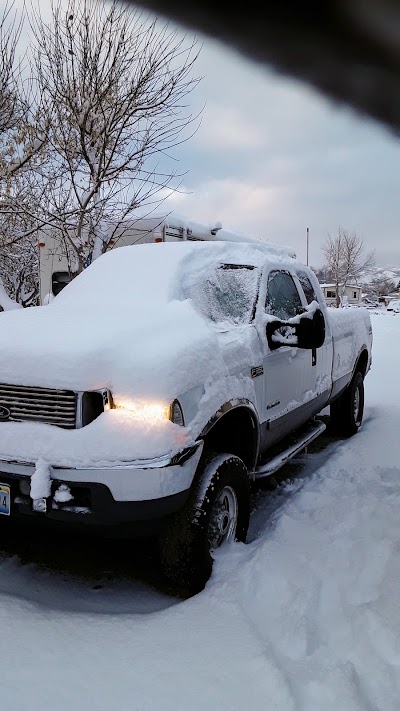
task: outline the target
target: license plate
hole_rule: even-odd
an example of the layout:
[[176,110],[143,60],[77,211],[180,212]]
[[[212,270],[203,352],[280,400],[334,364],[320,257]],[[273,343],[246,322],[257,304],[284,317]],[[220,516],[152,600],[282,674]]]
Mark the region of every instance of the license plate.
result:
[[0,483],[0,515],[4,515],[9,516],[10,514],[10,488],[8,485]]

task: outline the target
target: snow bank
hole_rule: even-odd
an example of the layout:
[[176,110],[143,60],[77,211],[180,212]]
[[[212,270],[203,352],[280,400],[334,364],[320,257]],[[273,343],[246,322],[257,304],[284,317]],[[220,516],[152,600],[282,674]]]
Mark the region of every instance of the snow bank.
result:
[[[283,684],[293,700],[294,708],[306,711],[359,711],[367,709],[394,711],[399,708],[400,688],[400,618],[398,612],[398,589],[400,578],[398,509],[400,501],[400,448],[398,444],[399,398],[394,384],[400,341],[399,324],[390,323],[390,319],[374,319],[374,367],[366,382],[366,409],[364,426],[356,437],[328,448],[322,457],[327,459],[311,478],[296,482],[279,491],[275,498],[284,502],[267,528],[263,509],[256,515],[259,536],[250,547],[235,550],[232,556],[221,556],[212,585],[215,594],[222,588],[231,591],[230,598],[253,628],[257,642],[264,645],[267,659],[274,661],[283,672]],[[278,702],[276,708],[286,708]]]

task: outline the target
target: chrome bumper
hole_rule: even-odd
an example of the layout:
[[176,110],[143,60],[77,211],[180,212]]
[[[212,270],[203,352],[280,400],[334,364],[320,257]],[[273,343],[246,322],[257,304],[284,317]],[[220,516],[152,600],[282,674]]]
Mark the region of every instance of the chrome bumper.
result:
[[[118,502],[134,502],[151,501],[179,494],[190,489],[203,448],[203,442],[199,441],[194,446],[171,459],[167,457],[158,459],[134,462],[124,465],[107,468],[66,468],[50,466],[50,478],[60,483],[71,484],[100,484],[106,486],[110,492],[113,499]],[[2,473],[17,478],[24,478],[31,477],[35,470],[35,464],[30,464],[0,460],[0,482]]]

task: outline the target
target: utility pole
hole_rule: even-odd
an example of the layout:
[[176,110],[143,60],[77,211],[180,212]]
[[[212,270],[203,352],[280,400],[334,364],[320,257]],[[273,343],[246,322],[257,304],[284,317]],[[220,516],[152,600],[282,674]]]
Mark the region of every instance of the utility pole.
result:
[[306,230],[307,240],[306,257],[306,261],[307,267],[309,264],[309,227],[307,227]]

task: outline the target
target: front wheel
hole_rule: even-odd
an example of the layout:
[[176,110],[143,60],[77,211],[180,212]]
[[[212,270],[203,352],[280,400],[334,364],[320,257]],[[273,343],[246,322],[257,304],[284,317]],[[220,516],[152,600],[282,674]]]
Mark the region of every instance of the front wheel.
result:
[[349,437],[355,434],[359,429],[362,423],[364,408],[364,381],[361,373],[357,370],[350,384],[343,393],[330,407],[330,414],[331,426],[334,431],[344,436]]
[[211,573],[214,552],[232,540],[245,541],[249,524],[250,508],[250,484],[247,470],[241,459],[230,454],[207,453],[203,456],[188,500],[185,506],[172,520],[160,540],[161,561],[165,574],[172,583],[180,589],[192,593],[196,593],[203,589]]

